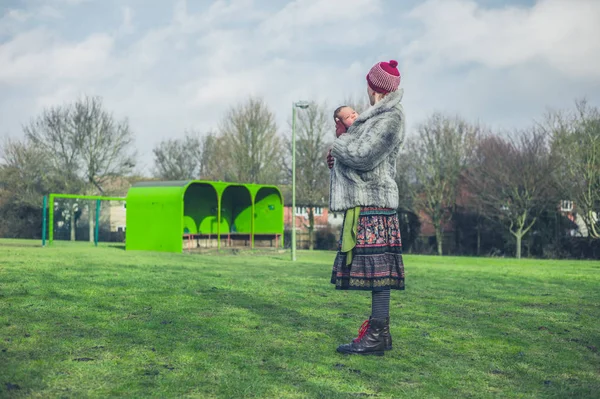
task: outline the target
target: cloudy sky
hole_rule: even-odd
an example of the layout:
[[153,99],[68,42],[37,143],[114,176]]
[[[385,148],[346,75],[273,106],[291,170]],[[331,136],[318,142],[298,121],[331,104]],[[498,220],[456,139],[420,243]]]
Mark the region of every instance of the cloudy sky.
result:
[[142,171],[152,167],[152,148],[162,139],[183,136],[186,129],[215,130],[228,109],[251,96],[262,96],[276,115],[281,131],[286,131],[293,100],[327,101],[331,110],[347,96],[365,96],[365,74],[376,61],[399,60],[407,119],[410,129],[434,111],[453,113],[499,128],[521,127],[540,117],[547,107],[562,108],[572,106],[574,99],[585,96],[593,103],[600,106],[600,0],[303,0],[285,1],[263,0],[172,1],[166,0],[0,0],[0,136],[21,137],[23,124],[45,107],[72,101],[82,94],[102,95],[106,107],[119,118],[127,117],[136,135]]

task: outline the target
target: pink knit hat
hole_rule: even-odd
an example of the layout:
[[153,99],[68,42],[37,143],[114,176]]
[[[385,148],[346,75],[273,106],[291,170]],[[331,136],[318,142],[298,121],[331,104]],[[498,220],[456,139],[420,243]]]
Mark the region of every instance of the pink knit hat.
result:
[[371,88],[373,90],[379,93],[387,93],[395,91],[398,89],[400,82],[400,74],[397,68],[398,63],[394,60],[390,60],[389,62],[380,62],[375,64],[368,73],[366,77],[368,84]]

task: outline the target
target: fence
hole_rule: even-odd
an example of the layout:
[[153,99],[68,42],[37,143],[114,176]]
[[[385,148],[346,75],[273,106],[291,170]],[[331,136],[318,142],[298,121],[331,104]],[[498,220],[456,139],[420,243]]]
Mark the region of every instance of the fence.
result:
[[[337,250],[337,244],[340,234],[340,229],[331,228],[314,229],[314,249],[323,250]],[[297,230],[296,237],[297,249],[309,249],[310,243],[308,231]],[[285,230],[284,235],[284,240],[285,248],[291,248],[291,230]]]

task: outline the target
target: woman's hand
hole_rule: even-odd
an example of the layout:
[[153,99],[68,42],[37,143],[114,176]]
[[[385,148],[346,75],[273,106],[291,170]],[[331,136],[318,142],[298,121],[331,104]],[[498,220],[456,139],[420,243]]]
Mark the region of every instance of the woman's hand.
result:
[[327,163],[330,170],[334,165],[334,159],[331,154],[331,149],[330,149],[327,156]]

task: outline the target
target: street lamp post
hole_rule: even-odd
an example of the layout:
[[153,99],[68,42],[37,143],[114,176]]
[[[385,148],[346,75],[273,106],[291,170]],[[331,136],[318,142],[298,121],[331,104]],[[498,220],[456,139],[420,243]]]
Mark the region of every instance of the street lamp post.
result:
[[300,101],[293,103],[292,111],[292,228],[291,257],[292,261],[296,261],[296,136],[296,108],[307,109],[310,103],[304,101]]

